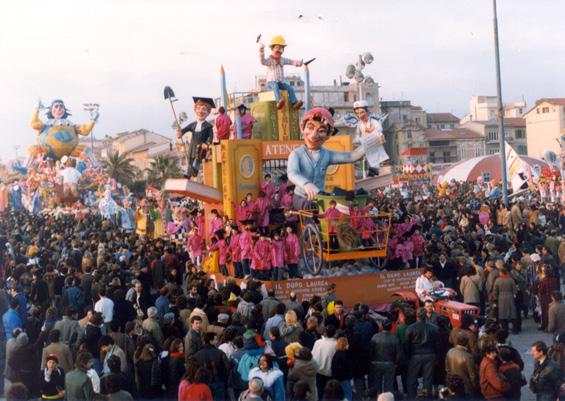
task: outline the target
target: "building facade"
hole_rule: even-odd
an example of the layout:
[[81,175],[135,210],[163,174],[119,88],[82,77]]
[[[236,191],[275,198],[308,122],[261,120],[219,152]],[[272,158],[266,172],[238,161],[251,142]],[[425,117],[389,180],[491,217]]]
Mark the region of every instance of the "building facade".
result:
[[[485,121],[496,120],[498,117],[498,105],[497,96],[472,96],[469,102],[469,113],[462,118],[460,122],[462,124],[473,121]],[[510,103],[504,105],[504,117],[509,118],[515,118],[522,117],[526,110],[526,103],[524,99]]]
[[381,112],[388,115],[383,127],[386,142],[385,147],[393,165],[398,164],[402,164],[401,153],[408,154],[407,150],[413,148],[423,148],[427,146],[426,140],[424,134],[427,124],[427,119],[426,112],[419,106],[412,105],[410,101],[380,101]]
[[525,118],[528,135],[527,142],[529,156],[541,158],[545,150],[550,150],[560,155],[560,147],[559,140],[561,132],[565,129],[565,98],[549,98],[536,101],[536,105],[525,114]]
[[427,113],[427,129],[433,129],[446,130],[448,131],[457,128],[459,124],[460,119],[454,115],[450,113]]
[[[471,121],[464,124],[460,127],[476,132],[484,137],[485,147],[485,155],[491,155],[500,152],[500,139],[497,120],[491,120],[489,121]],[[504,118],[505,132],[505,138],[507,143],[520,155],[528,155],[528,147],[526,131],[526,123],[524,118]]]
[[132,164],[136,167],[140,174],[139,178],[146,178],[147,173],[146,170],[157,155],[165,155],[172,158],[178,159],[180,165],[185,163],[184,157],[177,149],[172,139],[163,135],[144,129],[124,132],[118,134],[114,137],[106,136],[100,153],[100,158],[106,158],[109,154],[117,152],[128,155],[133,160]]
[[457,128],[447,131],[434,128],[430,128],[425,131],[424,135],[428,144],[428,162],[436,164],[439,163],[455,163],[459,161],[484,155],[485,149],[485,144],[484,137],[480,134],[474,131],[464,128]]

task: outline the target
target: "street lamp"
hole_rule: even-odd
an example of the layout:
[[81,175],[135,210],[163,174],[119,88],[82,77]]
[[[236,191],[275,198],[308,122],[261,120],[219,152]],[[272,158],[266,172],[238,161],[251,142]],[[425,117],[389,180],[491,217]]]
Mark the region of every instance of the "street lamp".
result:
[[363,70],[367,64],[371,64],[374,60],[374,58],[370,52],[366,52],[358,56],[354,64],[350,64],[346,67],[345,74],[348,79],[353,79],[357,82],[358,90],[359,100],[362,100],[363,96],[362,89],[362,83],[369,87],[375,84],[374,78],[367,76],[363,75]]
[[[94,118],[95,114],[98,113],[99,108],[99,104],[93,103],[86,103],[84,104],[83,105],[83,109],[88,112],[91,118]],[[90,136],[91,134],[91,150],[94,155],[94,131],[92,130]]]

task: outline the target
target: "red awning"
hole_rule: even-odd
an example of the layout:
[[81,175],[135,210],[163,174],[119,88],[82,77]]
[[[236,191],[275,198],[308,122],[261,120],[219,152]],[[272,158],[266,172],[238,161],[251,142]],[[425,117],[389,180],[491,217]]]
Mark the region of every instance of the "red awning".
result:
[[414,147],[416,148],[411,148],[407,149],[400,154],[401,157],[422,156],[426,156],[428,153],[428,148],[426,147]]

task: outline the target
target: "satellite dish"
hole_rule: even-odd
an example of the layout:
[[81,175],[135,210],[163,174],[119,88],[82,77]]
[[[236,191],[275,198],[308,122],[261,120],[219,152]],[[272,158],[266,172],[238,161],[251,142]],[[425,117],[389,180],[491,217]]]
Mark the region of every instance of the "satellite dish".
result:
[[373,78],[369,76],[370,77],[366,77],[364,81],[364,84],[370,87],[372,87],[375,83],[374,79]]
[[362,55],[363,59],[366,64],[371,64],[374,60],[374,58],[371,53],[367,52]]
[[360,71],[356,71],[354,75],[354,78],[356,82],[361,83],[364,79],[365,78],[362,72]]
[[354,77],[355,73],[355,66],[351,64],[346,67],[346,69],[345,74],[348,79],[352,79]]

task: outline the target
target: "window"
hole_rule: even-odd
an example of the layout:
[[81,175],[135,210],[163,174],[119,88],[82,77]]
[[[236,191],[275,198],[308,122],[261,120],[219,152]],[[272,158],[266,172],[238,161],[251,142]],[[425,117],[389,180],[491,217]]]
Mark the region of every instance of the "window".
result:
[[525,130],[521,129],[516,129],[515,132],[515,139],[525,139],[526,137],[526,135]]
[[442,129],[443,129],[445,128],[445,124],[441,123],[443,124],[439,124],[439,128]]
[[498,139],[498,132],[496,131],[488,131],[487,133],[487,137],[488,141],[497,141]]
[[542,109],[542,113],[549,113],[549,107],[543,107]]
[[418,117],[416,117],[415,120],[416,123],[419,123],[420,122],[420,118]]
[[411,129],[407,129],[406,131],[406,135],[407,139],[412,139],[412,133]]
[[402,120],[403,122],[407,122],[408,120],[408,116],[404,114],[402,116]]
[[518,148],[518,153],[522,155],[527,155],[527,146],[525,145],[519,145]]
[[290,86],[293,87],[295,86],[295,82],[294,81],[290,81]]
[[343,98],[344,102],[348,102],[348,94],[347,92],[343,92]]

